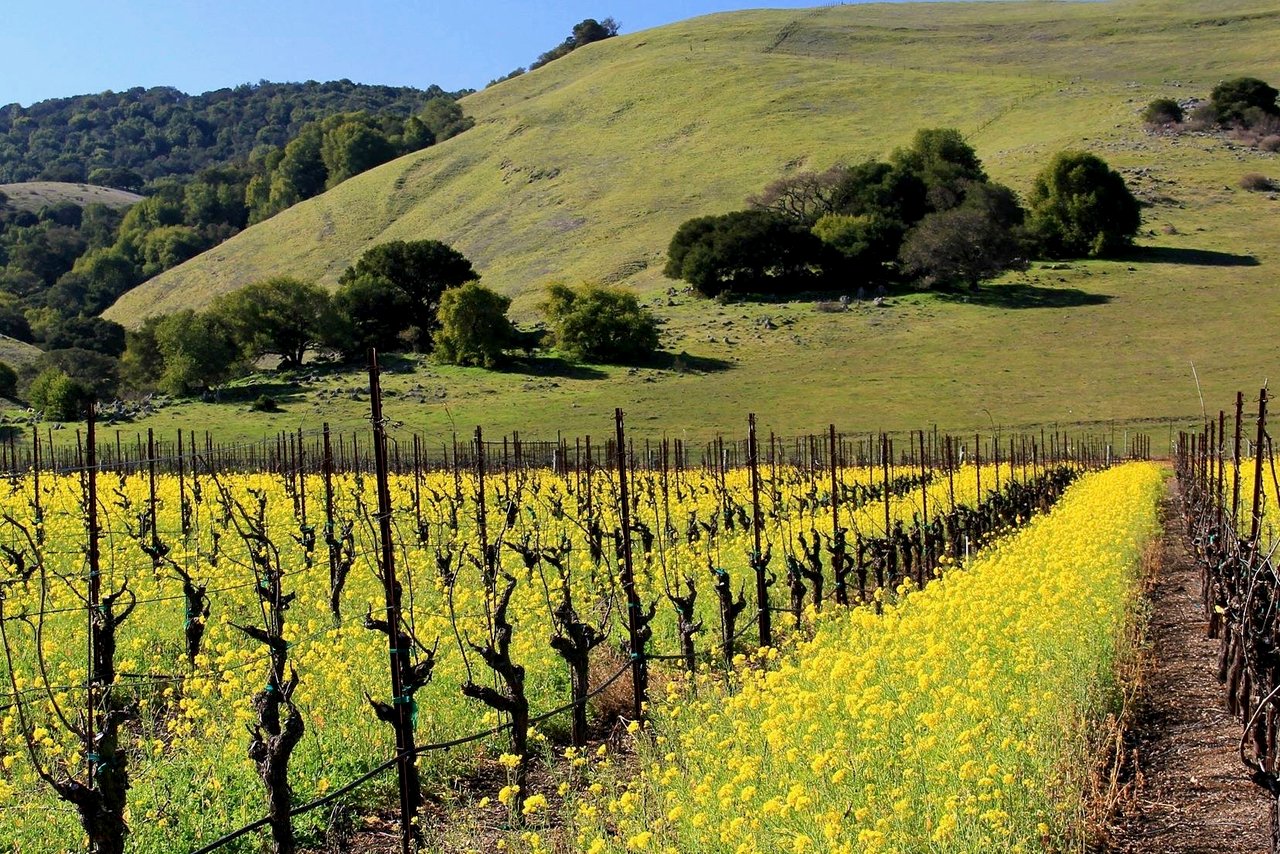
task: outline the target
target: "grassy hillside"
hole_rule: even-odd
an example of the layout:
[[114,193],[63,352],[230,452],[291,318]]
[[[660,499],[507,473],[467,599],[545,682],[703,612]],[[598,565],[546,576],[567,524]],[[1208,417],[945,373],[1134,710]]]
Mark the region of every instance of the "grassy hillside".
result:
[[40,358],[42,352],[34,345],[0,334],[0,361],[12,367],[17,368],[31,364]]
[[71,202],[81,207],[93,203],[103,204],[115,208],[126,208],[141,200],[142,196],[126,191],[85,184],[43,181],[33,181],[20,183],[0,184],[0,192],[7,196],[11,207],[36,212],[47,205],[65,202]]
[[[366,247],[386,239],[431,237],[449,241],[470,256],[488,284],[515,297],[515,314],[532,320],[542,287],[550,281],[605,280],[636,287],[667,321],[666,348],[719,361],[728,369],[685,373],[592,369],[552,377],[442,369],[404,381],[436,389],[429,401],[392,414],[433,429],[477,423],[534,434],[605,429],[610,408],[620,404],[670,433],[739,430],[750,407],[780,433],[808,429],[833,420],[850,427],[903,427],[928,419],[950,426],[1191,416],[1200,410],[1190,365],[1194,362],[1210,406],[1270,374],[1276,227],[1280,202],[1237,187],[1245,171],[1280,177],[1278,158],[1207,137],[1156,138],[1144,133],[1137,114],[1152,97],[1204,95],[1221,78],[1244,74],[1280,80],[1280,9],[1256,2],[1114,0],[1102,3],[989,3],[826,7],[807,11],[754,11],[705,17],[588,46],[541,69],[465,99],[478,125],[462,137],[382,166],[264,223],[128,293],[106,315],[133,324],[148,314],[204,304],[215,295],[266,275],[288,272],[330,283]],[[687,217],[741,207],[744,197],[783,172],[885,154],[923,126],[956,126],[968,135],[993,177],[1025,192],[1035,172],[1060,148],[1089,148],[1122,169],[1147,201],[1142,251],[1129,260],[1032,269],[968,301],[921,295],[841,314],[822,314],[807,304],[722,307],[668,290],[660,272],[671,231]],[[303,389],[283,416],[245,418],[222,407],[191,406],[168,411],[176,422],[197,416],[249,435],[292,424],[360,419],[361,404],[338,405]]]

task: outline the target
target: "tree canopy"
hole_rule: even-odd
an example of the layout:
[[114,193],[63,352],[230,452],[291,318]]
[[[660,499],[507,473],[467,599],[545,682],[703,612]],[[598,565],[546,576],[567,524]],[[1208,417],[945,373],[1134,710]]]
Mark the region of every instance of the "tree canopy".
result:
[[1035,179],[1030,199],[1029,229],[1044,254],[1051,257],[1100,257],[1112,255],[1128,247],[1139,229],[1141,221],[1140,207],[1121,176],[1096,155],[1080,151],[1062,151]]
[[283,147],[305,124],[334,114],[362,110],[406,117],[420,110],[434,97],[457,97],[467,92],[447,93],[435,85],[424,89],[364,85],[345,80],[332,82],[280,83],[261,82],[191,96],[170,87],[140,88],[41,101],[26,107],[11,105],[0,108],[0,184],[44,179],[94,183],[139,192],[148,184],[168,176],[189,177],[206,168],[246,160],[257,147]]
[[510,299],[487,288],[475,280],[447,290],[441,296],[438,315],[439,329],[435,336],[433,355],[439,361],[450,364],[491,368],[497,367],[503,360],[505,350],[513,344],[513,328],[506,315],[511,303]]
[[267,355],[279,355],[284,367],[296,367],[302,364],[307,352],[315,347],[329,332],[332,321],[331,299],[328,292],[317,285],[286,276],[279,276],[260,281],[218,298],[209,310],[221,319],[231,331],[245,356],[252,359]]
[[[350,329],[355,328],[357,336],[382,342],[382,346],[402,335],[408,334],[411,345],[423,351],[429,350],[438,319],[440,300],[445,291],[479,278],[468,259],[448,245],[436,240],[393,241],[372,247],[339,277],[338,309],[348,317]],[[353,338],[344,349],[348,349],[356,343]],[[383,304],[392,302],[390,309]]]
[[1280,91],[1258,78],[1241,77],[1224,81],[1215,86],[1210,95],[1210,102],[1220,122],[1224,124],[1241,124],[1249,126],[1255,124],[1264,116],[1280,116],[1280,107],[1277,103]]
[[589,284],[575,289],[562,284],[554,284],[549,287],[543,310],[549,325],[555,347],[572,359],[590,362],[626,364],[640,362],[651,356],[658,347],[659,330],[656,318],[642,306],[634,294],[623,289]]
[[686,280],[703,295],[714,296],[722,292],[739,293],[789,294],[813,289],[820,281],[824,264],[831,258],[825,245],[803,224],[770,210],[750,210],[693,219],[680,226],[669,245],[665,276]]

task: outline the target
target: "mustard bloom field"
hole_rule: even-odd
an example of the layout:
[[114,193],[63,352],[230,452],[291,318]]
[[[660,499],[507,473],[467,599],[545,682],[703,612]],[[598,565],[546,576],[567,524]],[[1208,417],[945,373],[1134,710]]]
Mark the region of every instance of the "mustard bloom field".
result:
[[[706,678],[694,686],[671,685],[647,735],[638,736],[643,768],[635,779],[604,770],[597,785],[565,811],[578,848],[589,851],[737,852],[971,852],[1059,850],[1079,840],[1083,820],[1082,783],[1091,770],[1087,733],[1117,702],[1113,668],[1135,603],[1137,574],[1144,550],[1158,531],[1157,505],[1165,476],[1155,464],[1133,464],[1087,477],[1073,486],[1055,509],[962,568],[947,569],[937,581],[884,607],[883,615],[864,607],[823,620],[814,638],[780,654],[770,650],[743,673],[739,690],[727,694]],[[544,851],[543,837],[527,831],[510,845]]]
[[[1082,477],[1055,509],[960,567],[964,554],[943,557],[942,575],[923,590],[882,590],[863,608],[805,607],[802,626],[777,613],[778,648],[757,650],[748,621],[734,669],[720,668],[713,580],[720,571],[751,592],[747,473],[684,472],[664,486],[655,473],[638,473],[633,517],[655,536],[636,558],[641,599],[658,604],[650,653],[678,652],[678,620],[666,597],[697,583],[699,672],[690,679],[676,663],[656,662],[650,724],[622,735],[636,750],[563,748],[567,716],[550,719],[534,732],[534,750],[550,770],[517,800],[509,786],[460,795],[456,780],[508,759],[501,735],[420,758],[424,789],[445,812],[465,813],[517,802],[522,824],[492,844],[534,850],[780,851],[1036,850],[1068,838],[1078,823],[1083,727],[1109,708],[1116,641],[1130,616],[1138,556],[1155,529],[1161,469],[1138,463]],[[268,673],[262,647],[233,627],[259,619],[251,555],[234,521],[243,508],[260,506],[293,602],[284,627],[306,729],[288,772],[296,803],[324,795],[393,755],[393,731],[377,720],[366,697],[389,699],[386,637],[361,625],[366,613],[382,607],[373,525],[374,479],[347,474],[334,479],[334,528],[352,564],[337,622],[331,613],[322,480],[308,475],[293,489],[272,473],[158,479],[156,537],[168,552],[159,564],[147,554],[148,478],[133,474],[99,478],[104,592],[128,588],[139,604],[118,631],[117,686],[137,702],[138,716],[123,732],[130,777],[127,849],[148,854],[188,851],[265,814],[264,794],[247,749],[254,699]],[[3,626],[10,655],[0,669],[0,849],[24,852],[78,849],[84,842],[77,814],[36,777],[28,747],[54,775],[84,773],[85,750],[60,719],[75,720],[85,702],[85,529],[80,476],[44,476],[37,494],[29,477],[0,483],[0,545],[4,546]],[[468,646],[492,632],[492,602],[478,568],[475,476],[444,474],[393,477],[394,527],[406,612],[416,637],[439,647],[433,680],[415,696],[417,742],[444,740],[493,727],[499,716],[459,691],[465,681],[491,678]],[[625,664],[615,545],[607,536],[599,563],[591,560],[583,483],[537,471],[488,480],[489,541],[515,544],[498,550],[501,568],[515,579],[512,658],[525,666],[532,712],[562,707],[569,699],[566,663],[548,646],[558,585],[567,584],[580,610],[610,635],[593,667],[600,679]],[[811,472],[775,468],[765,478],[762,510],[775,573],[830,521],[829,494]],[[1018,475],[1008,467],[966,466],[889,496],[890,523],[969,504]],[[872,537],[883,534],[885,504],[871,499],[848,504],[841,524]],[[524,566],[514,545],[566,547],[568,576]],[[357,813],[393,801],[393,773],[364,786],[352,800]],[[208,619],[187,609],[173,565],[208,587]],[[616,483],[597,471],[594,511],[609,531],[616,517]],[[321,809],[295,821],[303,845],[320,845],[331,812]],[[841,471],[842,491],[880,482],[875,468]],[[188,662],[183,633],[193,619],[205,625],[200,652]],[[257,851],[262,842],[250,834],[224,850]],[[773,605],[785,606],[786,590],[778,583]]]

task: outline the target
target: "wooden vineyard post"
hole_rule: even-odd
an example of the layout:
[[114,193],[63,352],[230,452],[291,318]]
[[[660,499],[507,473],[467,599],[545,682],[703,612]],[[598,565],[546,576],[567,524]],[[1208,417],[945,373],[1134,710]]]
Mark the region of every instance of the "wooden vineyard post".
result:
[[404,676],[400,665],[410,652],[399,648],[401,619],[399,585],[396,578],[395,553],[391,520],[392,509],[389,485],[385,423],[383,418],[377,350],[369,350],[370,401],[377,489],[380,554],[379,561],[383,584],[392,688],[393,725],[396,737],[396,751],[401,820],[400,847],[402,854],[410,854],[415,828],[418,805],[414,796],[417,789],[417,770],[413,753],[414,747],[411,699],[404,694]]
[[954,476],[955,466],[955,459],[953,438],[949,433],[945,438],[945,461],[948,477],[948,489],[950,510],[953,514],[956,508]]
[[633,692],[633,716],[636,721],[643,720],[647,696],[647,664],[645,660],[644,646],[647,641],[648,624],[641,611],[641,602],[635,586],[631,540],[631,529],[624,419],[623,411],[619,408],[615,410],[616,443],[615,448],[616,462],[619,481],[619,509],[622,549],[622,584],[627,606],[627,620]]
[[1257,439],[1255,445],[1255,464],[1251,520],[1250,546],[1253,557],[1257,556],[1260,543],[1262,503],[1263,495],[1263,449],[1266,438],[1267,390],[1265,386],[1260,392],[1257,431]]
[[755,415],[751,413],[748,419],[748,460],[752,498],[752,517],[753,549],[751,557],[751,564],[755,573],[758,615],[759,644],[762,648],[772,646],[771,616],[768,592],[769,581],[766,577],[766,569],[772,555],[762,551],[762,539],[763,519],[760,504],[760,485]]
[[918,434],[920,451],[921,493],[921,515],[920,538],[921,547],[920,560],[917,572],[919,586],[923,586],[927,568],[930,564],[931,542],[929,527],[928,489],[930,478],[930,461],[926,452],[926,433],[921,429]]
[[[841,486],[839,478],[839,454],[837,448],[837,436],[834,424],[830,424],[828,434],[830,450],[831,508],[832,513],[831,548],[832,568],[837,601],[840,604],[849,605],[848,586],[847,545],[845,541],[845,532],[840,529],[840,515]],[[814,600],[815,610],[821,610],[822,591],[818,586],[815,590]]]
[[1240,504],[1240,470],[1242,443],[1243,407],[1243,392],[1237,392],[1235,411],[1234,446],[1233,457],[1233,478],[1231,516],[1233,525],[1237,524]]
[[148,428],[147,441],[148,491],[148,518],[150,533],[152,556],[156,571],[159,571],[158,557],[161,551],[158,528],[156,486],[156,452],[153,428]]
[[180,428],[177,434],[177,450],[176,454],[178,470],[179,490],[180,523],[182,536],[185,540],[190,532],[190,508],[186,497],[185,476],[185,463],[182,432]]

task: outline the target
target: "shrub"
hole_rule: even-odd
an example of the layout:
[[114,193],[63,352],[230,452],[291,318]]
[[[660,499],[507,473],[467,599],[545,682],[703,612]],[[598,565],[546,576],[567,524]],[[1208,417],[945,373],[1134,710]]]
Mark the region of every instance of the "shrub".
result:
[[256,412],[273,413],[280,412],[281,408],[275,398],[264,394],[255,399],[251,405],[251,410]]
[[1202,103],[1192,109],[1187,118],[1186,125],[1188,129],[1196,131],[1203,131],[1211,128],[1218,123],[1218,112],[1211,103]]
[[58,421],[67,421],[78,420],[86,414],[86,408],[91,399],[91,394],[86,387],[57,368],[47,368],[33,380],[27,392],[28,400],[31,406],[42,412],[46,418]]
[[1264,117],[1280,115],[1280,107],[1276,106],[1280,92],[1260,79],[1249,77],[1241,77],[1221,82],[1211,91],[1210,102],[1215,110],[1219,121],[1224,124],[1238,124],[1251,127]]
[[714,296],[722,292],[784,295],[812,289],[832,265],[833,253],[805,225],[771,211],[751,210],[693,219],[681,224],[668,247],[668,261],[664,271],[666,277],[686,280],[705,296]]
[[1273,134],[1263,137],[1258,143],[1258,148],[1264,151],[1273,153],[1280,150],[1280,134]]
[[1240,180],[1240,185],[1242,189],[1259,192],[1266,192],[1276,189],[1276,184],[1271,179],[1259,173],[1246,173]]
[[652,355],[657,348],[659,339],[658,322],[651,312],[642,307],[634,294],[619,288],[587,285],[575,290],[561,284],[552,284],[548,290],[548,297],[543,306],[556,347],[571,359],[607,363],[631,363],[642,361]]
[[441,296],[438,314],[439,330],[436,334],[433,353],[437,360],[449,364],[494,368],[501,363],[506,349],[513,344],[514,339],[512,326],[506,315],[512,300],[476,282],[470,282],[459,287],[449,289]]
[[1035,180],[1030,200],[1030,230],[1042,252],[1049,257],[1097,257],[1111,255],[1130,245],[1141,223],[1140,207],[1121,176],[1096,155],[1079,151],[1065,151],[1058,154]]
[[918,278],[923,285],[930,288],[976,287],[981,280],[998,274],[1007,268],[1018,251],[1018,242],[1014,232],[980,206],[965,206],[927,215],[909,234],[902,247],[901,258],[905,272]]
[[817,221],[812,232],[845,259],[845,268],[852,277],[861,282],[880,283],[889,277],[889,265],[896,259],[904,237],[904,228],[900,222],[875,215],[852,216],[844,214],[828,214]]
[[1147,106],[1142,115],[1144,121],[1148,124],[1158,126],[1180,123],[1184,117],[1184,112],[1181,106],[1175,100],[1168,98],[1160,98],[1153,101]]

